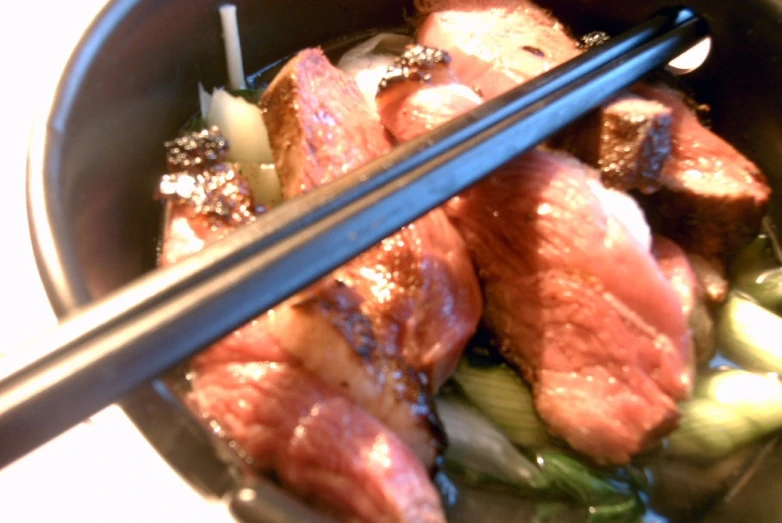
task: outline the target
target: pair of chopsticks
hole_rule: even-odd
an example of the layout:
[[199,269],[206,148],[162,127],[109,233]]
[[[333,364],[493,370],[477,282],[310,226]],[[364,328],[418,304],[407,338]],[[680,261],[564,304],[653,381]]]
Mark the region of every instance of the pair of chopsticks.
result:
[[282,205],[224,239],[173,266],[158,269],[71,316],[26,349],[47,355],[0,381],[0,467],[5,466],[118,399],[137,386],[153,378],[312,283],[558,131],[707,36],[707,24],[688,9],[668,11],[553,70],[493,100],[329,184]]

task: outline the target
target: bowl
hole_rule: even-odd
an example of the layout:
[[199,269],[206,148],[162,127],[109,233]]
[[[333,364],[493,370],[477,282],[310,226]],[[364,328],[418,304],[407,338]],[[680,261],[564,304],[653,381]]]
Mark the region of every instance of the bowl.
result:
[[[58,86],[47,122],[35,130],[28,157],[28,215],[37,265],[53,308],[59,318],[121,286],[155,267],[161,209],[151,196],[165,167],[163,145],[198,108],[197,82],[209,87],[224,84],[225,66],[217,0],[118,0],[107,3],[75,48]],[[686,3],[709,20],[713,35],[712,54],[703,66],[685,77],[686,84],[697,92],[698,100],[712,106],[713,127],[764,170],[775,188],[782,191],[782,112],[782,4],[774,0],[718,2],[696,0]],[[229,451],[219,446],[181,404],[167,382],[160,380],[141,387],[120,404],[157,451],[203,496],[225,498],[234,516],[247,521],[312,521],[324,519],[263,478],[249,481],[239,472]],[[337,0],[314,2],[303,0],[236,0],[246,70],[254,71],[301,49],[362,31],[402,25],[412,6],[408,0]],[[758,522],[782,520],[782,497],[772,494],[782,478],[782,445],[767,447],[719,504],[712,507],[702,521],[752,520]],[[576,31],[600,29],[616,33],[672,3],[663,0],[629,3],[624,0],[541,0]],[[782,206],[775,195],[770,212],[776,223],[782,223]]]

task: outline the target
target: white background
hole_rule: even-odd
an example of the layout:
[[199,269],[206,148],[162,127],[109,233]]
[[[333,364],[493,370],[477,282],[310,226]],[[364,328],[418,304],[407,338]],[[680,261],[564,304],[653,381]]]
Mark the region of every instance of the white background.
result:
[[[17,348],[56,324],[35,268],[28,232],[24,195],[25,158],[30,128],[36,113],[41,114],[71,49],[105,0],[18,0],[2,2],[3,28],[0,32],[0,169],[1,184],[0,223],[2,227],[0,250],[0,376],[12,368]],[[81,425],[0,472],[0,522],[77,521],[90,522],[181,521],[195,522],[225,520],[225,512],[203,501],[168,468],[116,407],[110,407],[93,418],[92,423]]]

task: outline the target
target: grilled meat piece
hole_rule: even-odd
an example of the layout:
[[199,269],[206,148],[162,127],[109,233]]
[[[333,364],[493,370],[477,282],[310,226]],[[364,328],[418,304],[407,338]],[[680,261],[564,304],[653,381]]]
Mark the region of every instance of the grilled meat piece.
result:
[[289,199],[335,179],[352,170],[388,152],[393,145],[376,116],[366,103],[356,82],[348,75],[331,65],[320,49],[307,49],[299,53],[281,70],[262,97],[264,116],[284,198]]
[[447,212],[467,241],[483,281],[486,299],[486,321],[500,337],[504,357],[521,369],[533,388],[538,412],[551,429],[576,449],[603,463],[624,463],[675,427],[679,416],[675,402],[688,396],[691,385],[691,352],[688,327],[677,295],[651,256],[617,220],[608,215],[589,187],[587,167],[578,168],[558,156],[536,150],[509,164],[450,203]]
[[634,90],[646,98],[662,103],[672,110],[672,149],[670,157],[664,165],[661,178],[662,189],[644,200],[647,213],[654,228],[672,239],[692,253],[701,255],[707,259],[724,262],[741,246],[749,241],[757,233],[770,196],[770,190],[765,177],[758,167],[725,141],[702,125],[695,114],[687,106],[681,93],[672,89],[641,84]]
[[473,89],[486,99],[490,99],[557,66],[581,53],[578,44],[566,31],[562,25],[547,12],[534,4],[525,0],[418,0],[415,5],[421,13],[428,14],[416,33],[417,41],[426,46],[446,51],[450,54],[453,71],[463,84]]
[[[624,463],[677,425],[678,413],[675,401],[689,396],[691,376],[689,333],[679,298],[644,245],[608,211],[593,189],[594,170],[565,155],[535,151],[511,162],[446,205],[448,215],[465,238],[482,280],[486,302],[485,320],[501,340],[504,357],[521,370],[533,387],[538,411],[551,430],[577,449],[603,463]],[[449,97],[428,106],[428,95],[458,88],[454,84],[432,85],[418,83],[418,90],[398,85],[390,86],[377,100],[385,124],[395,136],[415,136],[426,131],[427,120],[441,121],[440,113],[450,115],[470,108],[464,102],[458,108],[444,107]],[[385,117],[392,107],[423,116],[411,119]]]
[[680,298],[682,309],[685,315],[689,316],[698,300],[702,298],[702,290],[691,265],[684,251],[672,241],[660,235],[655,235],[653,240],[652,253],[665,276],[670,282]]
[[[480,104],[483,100],[473,90],[458,82],[449,65],[451,61],[450,54],[419,45],[409,47],[406,54],[398,59],[380,83],[376,99],[378,110],[382,123],[393,132],[394,137],[402,143],[436,128]],[[417,58],[411,59],[410,54]]]
[[[454,370],[465,344],[476,330],[482,307],[480,291],[468,252],[461,238],[440,209],[436,209],[403,229],[334,273],[333,278],[350,288],[361,299],[357,309],[372,323],[375,340],[382,352],[404,360],[427,375],[432,391],[436,390]],[[290,195],[335,178],[372,160],[390,150],[393,144],[376,115],[369,110],[354,81],[330,63],[319,49],[310,49],[301,52],[284,67],[263,97],[263,105],[284,194]]]
[[[672,241],[660,235],[655,235],[652,249],[652,253],[665,276],[673,286],[680,298],[683,312],[688,321],[697,362],[704,363],[712,358],[716,349],[714,322],[710,312],[710,307],[712,298],[703,276],[696,269],[696,256],[689,256],[677,245]],[[712,289],[717,286],[711,284]]]
[[[444,521],[443,511],[423,465],[432,466],[441,450],[443,436],[423,381],[405,362],[381,352],[372,339],[371,322],[356,310],[356,299],[342,283],[336,292],[318,292],[335,280],[326,279],[213,344],[190,361],[195,374],[190,401],[203,417],[217,422],[226,437],[236,441],[261,469],[273,469],[290,488],[342,514],[364,521]],[[170,211],[161,256],[161,265],[173,263],[224,237],[238,226],[255,218],[233,213],[226,216],[218,207],[202,204],[216,196],[228,194],[242,195],[245,181],[222,164],[211,165],[199,174],[203,191],[170,191],[177,174],[168,175],[161,184]],[[299,390],[280,391],[277,383],[295,384]],[[359,402],[390,423],[390,428],[360,406]],[[346,357],[345,361],[328,361],[333,353]],[[366,493],[364,498],[352,500],[357,489]],[[377,442],[379,454],[371,454],[373,444]],[[335,373],[336,364],[345,366],[343,371]],[[350,375],[351,382],[338,381]],[[366,449],[356,455],[355,449]]]
[[[222,364],[242,362],[265,361],[269,354],[274,354],[274,361],[294,361],[344,393],[395,431],[413,450],[427,467],[433,466],[442,450],[444,435],[432,405],[427,380],[400,357],[383,350],[375,338],[372,319],[358,309],[362,299],[337,279],[329,277],[286,301],[215,343],[194,359],[194,365],[203,369],[211,362]],[[204,215],[189,216],[181,204],[172,208],[170,225],[167,229],[161,262],[168,265],[230,233],[233,228],[225,223],[221,228],[209,222]]]
[[565,150],[601,171],[601,179],[606,186],[624,191],[636,189],[644,193],[650,193],[659,189],[661,170],[671,151],[671,110],[663,104],[631,95],[623,95],[575,123],[552,140],[551,146]]
[[419,460],[395,434],[343,395],[310,373],[291,363],[255,362],[210,365],[194,379],[191,400],[204,417],[218,419],[222,429],[248,453],[260,468],[275,470],[282,483],[301,495],[352,521],[430,523],[445,522],[438,495]]

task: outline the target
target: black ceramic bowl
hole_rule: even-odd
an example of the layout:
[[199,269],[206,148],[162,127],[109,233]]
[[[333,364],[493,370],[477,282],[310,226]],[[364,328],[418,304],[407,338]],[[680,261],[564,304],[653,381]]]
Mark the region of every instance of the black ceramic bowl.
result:
[[[31,145],[28,168],[28,204],[31,232],[40,272],[55,312],[60,316],[129,282],[154,266],[161,208],[150,197],[164,166],[163,145],[197,109],[197,82],[210,87],[224,82],[225,63],[216,0],[118,0],[109,3],[79,43],[60,82],[46,127],[39,128]],[[700,100],[713,108],[713,127],[763,168],[778,191],[782,189],[782,4],[777,0],[714,1],[692,0],[689,4],[709,20],[713,33],[713,50],[706,65],[685,78]],[[320,518],[263,480],[256,482],[254,497],[236,493],[242,484],[228,454],[216,446],[161,381],[142,387],[123,401],[124,409],[163,456],[204,496],[228,497],[235,516],[266,521],[300,521]],[[400,26],[410,5],[406,0],[236,0],[247,71],[252,71],[308,46],[367,29]],[[761,456],[720,503],[709,508],[705,521],[782,521],[782,448],[770,449]],[[643,20],[670,1],[586,0],[548,0],[543,2],[577,31],[601,29],[613,32]],[[780,215],[782,204],[772,203],[772,215]]]

